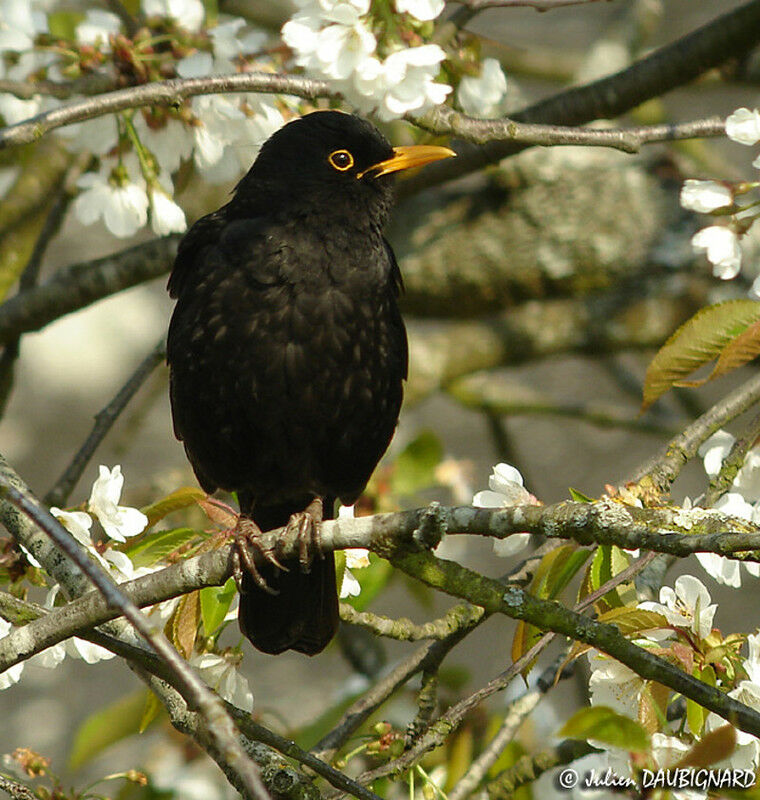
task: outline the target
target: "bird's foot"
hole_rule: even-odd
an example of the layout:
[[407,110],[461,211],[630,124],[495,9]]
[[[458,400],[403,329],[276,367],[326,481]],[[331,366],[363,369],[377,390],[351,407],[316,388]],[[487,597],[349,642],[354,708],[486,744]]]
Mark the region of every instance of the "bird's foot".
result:
[[320,525],[323,519],[323,506],[321,498],[317,497],[301,512],[294,513],[290,518],[286,527],[286,539],[293,537],[298,546],[299,554],[299,562],[303,573],[310,573],[312,562],[315,556],[324,557],[321,547]]
[[283,571],[289,571],[278,560],[275,552],[271,547],[265,546],[261,540],[262,532],[258,525],[251,519],[240,515],[236,525],[232,532],[234,544],[232,555],[232,561],[233,575],[239,592],[244,595],[243,584],[243,574],[244,570],[250,574],[259,588],[272,595],[278,595],[278,591],[269,586],[256,566],[251,550],[258,552],[262,558]]

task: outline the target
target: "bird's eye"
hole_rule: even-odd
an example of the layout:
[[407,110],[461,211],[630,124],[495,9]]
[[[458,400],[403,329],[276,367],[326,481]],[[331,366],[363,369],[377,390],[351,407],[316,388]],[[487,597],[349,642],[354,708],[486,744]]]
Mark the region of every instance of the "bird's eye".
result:
[[338,150],[331,153],[328,158],[330,164],[336,169],[340,171],[348,171],[354,164],[354,159],[351,153],[346,150]]

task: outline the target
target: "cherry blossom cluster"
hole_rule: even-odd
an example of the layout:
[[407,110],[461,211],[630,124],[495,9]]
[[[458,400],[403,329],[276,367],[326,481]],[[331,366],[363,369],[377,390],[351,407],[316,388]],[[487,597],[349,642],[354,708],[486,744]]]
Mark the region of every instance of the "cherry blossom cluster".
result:
[[[163,567],[162,563],[151,566],[136,566],[128,554],[117,547],[145,531],[149,519],[139,510],[119,503],[125,479],[118,464],[112,469],[101,465],[89,498],[82,509],[63,510],[53,507],[51,512],[96,561],[119,583],[130,580],[155,572]],[[247,711],[253,709],[253,697],[246,678],[237,670],[242,657],[238,650],[230,649],[220,652],[196,650],[189,660],[197,669],[206,682],[226,700]],[[114,654],[99,646],[77,637],[53,646],[0,674],[0,691],[18,682],[27,663],[47,668],[57,667],[66,656],[82,659],[89,664],[112,658]],[[156,605],[149,610],[163,626],[177,610],[178,599],[173,599]],[[56,583],[48,590],[45,606],[52,610],[60,588]],[[93,542],[91,532],[95,519],[99,523],[105,538],[99,545]],[[0,637],[7,635],[13,627],[0,617]],[[236,619],[237,610],[231,607],[224,621]],[[32,566],[40,567],[32,555],[25,553]]]
[[[24,82],[46,80],[73,87],[101,78],[107,88],[127,87],[170,78],[194,78],[254,70],[279,73],[294,69],[330,81],[352,109],[388,120],[423,112],[446,101],[453,87],[439,79],[447,54],[441,46],[429,42],[434,22],[443,10],[445,0],[334,0],[298,0],[296,13],[283,25],[281,42],[237,16],[223,15],[209,20],[201,0],[141,0],[138,30],[127,30],[122,19],[112,12],[91,7],[82,18],[56,8],[56,0],[0,0],[0,78]],[[70,149],[97,155],[96,169],[81,176],[73,213],[85,226],[100,221],[116,237],[129,237],[149,223],[158,236],[186,230],[185,213],[174,198],[176,175],[181,164],[192,163],[205,181],[222,184],[237,179],[249,166],[261,144],[289,118],[310,108],[294,97],[252,94],[198,96],[175,108],[154,107],[98,117],[59,130]],[[476,61],[459,83],[458,103],[465,112],[482,117],[501,114],[507,81],[497,60]],[[28,100],[0,92],[0,117],[10,125],[60,105],[60,101],[42,92]],[[14,171],[0,177],[0,193],[13,184]]]
[[[739,273],[743,262],[742,239],[760,215],[760,200],[744,197],[760,186],[760,181],[756,180],[737,183],[690,179],[685,181],[680,197],[681,205],[687,209],[724,218],[726,224],[714,224],[699,230],[692,239],[692,245],[696,252],[704,252],[708,260],[713,266],[714,275],[724,280],[732,279]],[[739,108],[726,119],[726,135],[734,141],[747,146],[753,146],[760,142],[760,109]],[[754,269],[751,294],[760,296],[760,270]],[[753,167],[760,170],[760,154],[752,162]]]
[[[680,665],[689,674],[715,675],[716,685],[730,696],[756,710],[760,710],[760,631],[745,637],[734,635],[725,638],[712,626],[716,609],[705,586],[695,576],[683,575],[676,580],[673,588],[665,586],[660,590],[659,601],[639,603],[638,609],[662,615],[665,627],[649,631],[637,644]],[[650,683],[622,664],[600,652],[590,656],[591,673],[589,684],[592,705],[606,706],[628,717],[642,721],[652,732],[652,746],[645,763],[635,759],[626,751],[596,742],[605,752],[588,756],[574,763],[574,768],[581,774],[593,769],[600,773],[608,769],[618,778],[635,778],[636,768],[665,769],[673,766],[705,735],[725,725],[726,721],[714,713],[687,715],[684,725],[679,718],[672,722],[667,720],[661,709],[659,714],[651,713],[654,701],[650,695]],[[756,770],[760,762],[760,741],[755,737],[736,729],[736,746],[730,756],[709,767],[715,769]],[[705,800],[707,792],[690,788],[672,795],[677,800]],[[739,653],[746,638],[748,649],[746,658]],[[547,782],[547,793],[540,796],[555,797]],[[537,789],[544,789],[544,781],[538,781]]]

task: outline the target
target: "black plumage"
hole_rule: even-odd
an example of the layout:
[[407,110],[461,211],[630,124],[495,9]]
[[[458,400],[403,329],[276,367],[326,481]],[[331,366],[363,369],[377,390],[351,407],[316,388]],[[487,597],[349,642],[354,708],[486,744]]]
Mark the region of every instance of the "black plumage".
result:
[[[401,282],[398,266],[382,231],[392,204],[393,180],[388,173],[452,154],[443,148],[394,148],[366,121],[337,111],[314,112],[283,127],[264,144],[255,162],[226,206],[197,221],[182,240],[169,282],[170,294],[177,299],[168,334],[171,403],[175,429],[202,487],[209,492],[219,488],[238,493],[242,518],[251,518],[262,531],[281,526],[316,498],[323,499],[324,516],[330,518],[336,498],[349,505],[359,496],[394,433],[402,398],[402,383],[407,373],[407,341],[397,303]],[[283,564],[287,572],[267,563],[260,573],[275,595],[262,588],[251,574],[244,575],[239,617],[242,632],[263,652],[277,653],[290,648],[312,655],[324,649],[339,625],[334,560],[331,553],[304,573],[298,561]]]

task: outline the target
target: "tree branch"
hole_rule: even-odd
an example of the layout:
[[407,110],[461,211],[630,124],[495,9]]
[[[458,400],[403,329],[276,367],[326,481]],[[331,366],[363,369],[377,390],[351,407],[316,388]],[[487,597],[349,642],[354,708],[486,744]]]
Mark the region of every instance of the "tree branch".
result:
[[[512,121],[520,123],[578,125],[594,120],[614,118],[651,99],[689,82],[705,72],[752,49],[760,40],[760,0],[751,0],[679,39],[654,51],[627,68],[597,81],[563,91],[512,115]],[[459,153],[459,157],[428,166],[423,172],[400,185],[400,194],[406,197],[421,190],[477,171],[525,148],[525,144],[508,141],[497,141]]]
[[138,366],[134,372],[109,403],[96,414],[94,426],[86,440],[43,500],[46,506],[63,506],[99,445],[130,400],[156,368],[166,357],[166,342],[163,336],[160,341]]
[[66,314],[80,309],[98,300],[167,273],[175,257],[180,236],[175,235],[153,240],[103,258],[71,265],[60,270],[46,282],[12,298],[0,306],[0,343],[4,344],[24,333],[37,330]]

